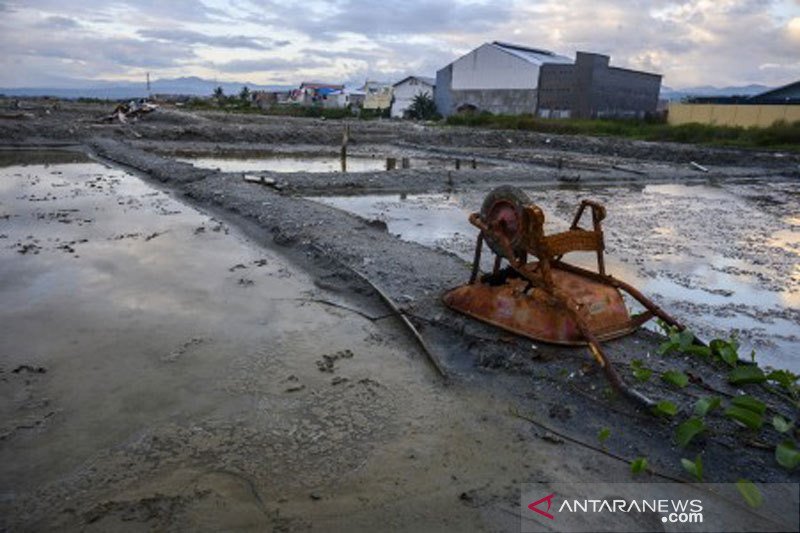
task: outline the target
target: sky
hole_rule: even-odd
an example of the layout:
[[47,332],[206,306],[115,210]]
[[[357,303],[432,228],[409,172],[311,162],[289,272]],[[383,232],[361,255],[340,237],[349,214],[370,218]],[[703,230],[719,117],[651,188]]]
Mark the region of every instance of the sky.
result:
[[502,0],[405,0],[401,2],[366,0],[111,0],[0,0],[0,87],[81,87],[89,80],[140,81],[149,72],[152,79],[197,76],[211,80],[290,85],[306,80],[358,83],[368,79],[394,82],[409,74],[427,76],[485,42],[497,40],[548,49],[573,58],[576,50],[610,54],[612,65],[663,73],[663,84],[675,88],[756,84],[778,86],[800,79],[800,0]]

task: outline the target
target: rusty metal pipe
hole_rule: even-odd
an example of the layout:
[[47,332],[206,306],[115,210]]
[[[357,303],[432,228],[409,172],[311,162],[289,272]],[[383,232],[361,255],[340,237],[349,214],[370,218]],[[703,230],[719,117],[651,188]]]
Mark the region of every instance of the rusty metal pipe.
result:
[[477,239],[472,268],[469,284],[473,284],[475,283],[480,272],[480,266],[481,256],[483,244],[483,232],[479,232]]

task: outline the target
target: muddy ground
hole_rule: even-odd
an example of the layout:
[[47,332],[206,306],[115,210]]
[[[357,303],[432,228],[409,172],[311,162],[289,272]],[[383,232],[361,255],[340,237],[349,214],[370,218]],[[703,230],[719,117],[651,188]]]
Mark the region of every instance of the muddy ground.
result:
[[[710,430],[683,450],[673,444],[675,426],[691,414],[694,402],[712,392],[728,399],[742,392],[727,384],[723,368],[685,355],[656,356],[661,336],[645,330],[605,346],[625,378],[632,381],[630,364],[638,359],[657,372],[680,368],[694,379],[687,388],[673,389],[656,378],[638,386],[652,398],[673,400],[681,408],[674,420],[654,417],[614,394],[585,351],[531,343],[453,314],[440,304],[441,291],[466,281],[469,264],[458,254],[402,240],[384,226],[304,197],[322,194],[428,193],[459,192],[475,198],[498,183],[514,183],[547,191],[576,184],[642,184],[686,181],[700,178],[690,160],[710,168],[701,179],[793,182],[800,171],[798,155],[383,122],[352,122],[350,153],[475,160],[478,168],[458,171],[442,168],[339,174],[259,172],[278,187],[247,184],[240,174],[200,168],[174,159],[189,154],[289,151],[336,154],[342,131],[342,122],[160,110],[134,124],[97,124],[106,106],[27,104],[20,115],[0,119],[0,137],[9,166],[0,220],[3,304],[3,349],[2,526],[11,529],[309,529],[518,530],[520,523],[519,486],[527,481],[690,480],[679,459],[702,455],[706,481],[798,481],[798,475],[776,465],[773,445],[782,438],[768,424],[759,433],[747,430],[718,414],[708,418]],[[379,297],[377,286],[412,320],[448,376],[443,380],[413,337]],[[797,407],[753,384],[744,391],[765,400],[772,412],[796,420]],[[34,156],[20,167],[26,149],[57,146],[73,152]],[[763,201],[766,210],[798,193],[787,186]],[[647,456],[651,470],[634,478],[627,462]],[[128,249],[98,246],[122,235]],[[79,161],[83,153],[112,168]],[[785,288],[780,271],[766,280]],[[611,435],[601,444],[596,436],[606,427]],[[645,232],[642,249],[655,249]]]

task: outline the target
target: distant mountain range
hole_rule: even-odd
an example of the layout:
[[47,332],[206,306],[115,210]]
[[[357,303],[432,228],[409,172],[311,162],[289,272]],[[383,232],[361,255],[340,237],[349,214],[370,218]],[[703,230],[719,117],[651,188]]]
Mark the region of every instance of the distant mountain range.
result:
[[[145,82],[116,82],[96,80],[66,80],[54,87],[0,88],[0,94],[19,97],[50,96],[61,98],[96,98],[116,100],[132,98],[140,98],[148,96]],[[287,85],[261,85],[243,82],[221,82],[194,77],[182,77],[171,79],[159,79],[151,82],[151,93],[198,96],[211,96],[216,87],[222,87],[224,92],[229,95],[238,94],[245,85],[251,90],[286,90],[296,87]],[[661,98],[673,101],[692,96],[748,96],[758,94],[771,88],[763,85],[751,84],[753,85],[724,87],[702,86],[679,89],[661,86]]]
[[[145,82],[76,81],[71,79],[67,85],[73,86],[55,87],[0,88],[0,94],[8,96],[30,97],[39,96],[50,96],[67,99],[76,98],[97,98],[115,100],[134,98],[141,98],[149,96]],[[287,90],[295,86],[275,85],[261,85],[243,82],[220,82],[194,77],[181,77],[172,79],[160,79],[152,81],[150,93],[155,94],[187,95],[194,96],[211,96],[216,87],[222,87],[225,94],[230,95],[238,94],[245,85],[251,90]]]
[[751,96],[759,94],[771,89],[771,87],[757,84],[750,84],[752,85],[722,87],[722,88],[711,86],[702,86],[679,89],[675,89],[665,86],[661,86],[661,98],[672,101],[694,96],[695,97],[730,96]]

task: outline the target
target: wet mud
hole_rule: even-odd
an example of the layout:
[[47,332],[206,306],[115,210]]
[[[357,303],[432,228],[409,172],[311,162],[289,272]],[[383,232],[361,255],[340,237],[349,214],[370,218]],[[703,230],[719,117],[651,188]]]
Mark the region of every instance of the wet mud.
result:
[[[655,418],[615,395],[585,350],[557,348],[524,340],[453,314],[439,302],[442,291],[467,280],[470,236],[444,219],[394,216],[391,208],[374,213],[368,197],[364,209],[307,198],[321,194],[425,194],[420,205],[471,211],[487,189],[506,181],[522,184],[554,221],[567,220],[583,191],[609,204],[608,250],[629,277],[703,293],[705,299],[661,294],[665,301],[687,302],[686,316],[730,312],[742,317],[783,312],[789,328],[797,321],[789,305],[755,305],[746,299],[797,294],[791,260],[797,217],[780,213],[794,208],[797,156],[499,132],[484,132],[375,122],[354,125],[354,143],[428,152],[431,157],[476,156],[495,166],[469,171],[409,170],[331,174],[259,172],[281,187],[245,183],[242,173],[197,168],[163,151],[247,144],[280,152],[290,143],[334,148],[342,136],[336,123],[165,111],[131,126],[95,126],[87,109],[70,108],[0,125],[0,131],[16,145],[79,142],[100,162],[5,167],[0,187],[3,320],[12,327],[2,334],[3,439],[0,443],[2,527],[16,529],[118,530],[176,529],[371,530],[518,530],[520,483],[539,481],[689,481],[679,459],[702,454],[707,481],[796,481],[796,474],[776,466],[772,444],[782,437],[769,426],[756,435],[722,416],[709,417],[709,429],[685,450],[673,443],[676,424],[690,414],[695,401],[712,393],[728,399],[742,392],[725,381],[725,369],[683,354],[656,355],[663,337],[645,329],[605,346],[626,380],[642,362],[657,373],[679,368],[693,379],[689,387],[677,389],[656,379],[636,385],[649,396],[679,405],[677,419]],[[375,291],[388,295],[419,330],[449,375],[446,382],[436,373],[418,344]],[[744,391],[762,399],[771,411],[795,420],[797,410],[783,398],[746,384]],[[724,259],[711,265],[740,283],[732,288],[688,267],[707,263],[705,249]],[[685,190],[694,171],[686,169],[689,157],[711,167],[698,189]],[[628,462],[646,455],[651,470],[634,478]],[[707,204],[708,213],[694,210],[693,196],[722,192]],[[704,226],[679,235],[685,218]],[[643,231],[611,230],[619,219]],[[706,179],[728,176],[720,191]],[[747,216],[756,221],[754,234],[744,230]],[[756,292],[739,300],[741,286]],[[636,212],[643,201],[652,218]],[[607,429],[610,436],[600,444],[596,435]],[[790,245],[767,244],[766,236]]]

